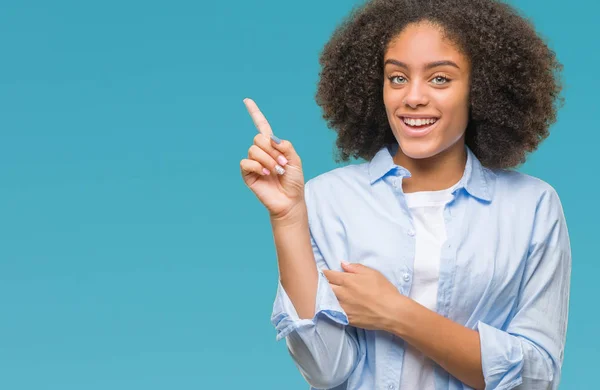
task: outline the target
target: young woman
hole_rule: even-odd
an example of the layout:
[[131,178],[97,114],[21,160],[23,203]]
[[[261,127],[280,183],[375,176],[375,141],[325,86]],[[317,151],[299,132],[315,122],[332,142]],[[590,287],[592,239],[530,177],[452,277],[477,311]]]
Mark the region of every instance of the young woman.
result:
[[253,100],[244,101],[259,131],[241,166],[243,180],[270,212],[281,278],[271,319],[304,378],[314,388],[357,389],[557,389],[560,380],[567,325],[571,264],[571,250],[564,214],[557,192],[546,182],[514,170],[548,135],[548,128],[555,121],[561,87],[558,72],[561,68],[555,56],[526,20],[506,4],[491,0],[372,0],[354,11],[335,32],[321,55],[322,70],[316,97],[330,126],[338,132],[337,144],[343,162],[354,156],[368,161],[332,170],[304,183],[300,158],[289,141],[277,139]]

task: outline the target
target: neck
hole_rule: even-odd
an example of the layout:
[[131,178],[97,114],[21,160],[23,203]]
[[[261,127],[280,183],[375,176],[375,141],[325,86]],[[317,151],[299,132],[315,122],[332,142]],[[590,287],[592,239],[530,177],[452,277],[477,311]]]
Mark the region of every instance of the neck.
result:
[[446,189],[457,183],[462,178],[466,164],[467,158],[464,141],[461,139],[449,148],[434,156],[421,159],[414,159],[404,154],[399,146],[394,159],[394,163],[402,166],[410,171],[412,177],[403,179],[403,189],[404,193],[408,193],[420,191],[436,191]]

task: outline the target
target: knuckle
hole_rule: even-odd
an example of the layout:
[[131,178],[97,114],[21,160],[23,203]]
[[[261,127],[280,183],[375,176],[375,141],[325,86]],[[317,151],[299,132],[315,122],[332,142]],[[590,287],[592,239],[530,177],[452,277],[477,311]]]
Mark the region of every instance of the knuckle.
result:
[[256,123],[259,126],[263,126],[268,125],[268,120],[267,122],[266,118],[261,118],[257,120]]
[[255,157],[256,157],[258,147],[255,145],[251,145],[248,151],[248,153],[249,157],[253,159]]
[[296,151],[295,150],[291,142],[287,141],[282,141],[280,148],[283,152],[290,154],[298,154],[294,152]]
[[245,161],[241,161],[243,162],[240,162],[240,169],[243,174],[244,174],[251,171],[251,166],[247,163]]
[[262,140],[264,137],[261,133],[257,133],[254,137],[253,140],[254,144],[258,145]]
[[260,147],[265,150],[269,149],[270,147],[270,143],[268,137],[261,133],[258,133],[254,138],[254,144]]

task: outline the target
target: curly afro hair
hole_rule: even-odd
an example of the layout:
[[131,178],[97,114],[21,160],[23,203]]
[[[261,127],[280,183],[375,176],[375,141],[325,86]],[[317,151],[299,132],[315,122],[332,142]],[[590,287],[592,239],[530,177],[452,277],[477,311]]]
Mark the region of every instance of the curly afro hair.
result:
[[338,150],[337,162],[348,161],[350,157],[370,160],[380,148],[387,144],[397,143],[387,118],[383,98],[383,58],[388,45],[408,24],[427,21],[442,27],[445,34],[471,62],[471,82],[469,116],[465,137],[465,142],[485,167],[507,169],[515,167],[526,161],[526,153],[534,151],[549,134],[549,127],[556,121],[557,111],[565,101],[560,95],[562,87],[559,75],[562,68],[554,53],[537,33],[530,22],[509,5],[495,0],[371,0],[353,10],[337,28],[321,53],[319,60],[321,68],[315,102],[323,108],[323,116],[328,126],[337,132],[336,146]]

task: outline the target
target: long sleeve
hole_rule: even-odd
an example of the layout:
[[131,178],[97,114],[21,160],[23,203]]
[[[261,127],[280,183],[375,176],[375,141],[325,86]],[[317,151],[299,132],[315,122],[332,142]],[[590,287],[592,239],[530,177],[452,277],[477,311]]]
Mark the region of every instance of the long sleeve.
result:
[[276,340],[285,338],[289,352],[302,375],[313,388],[328,389],[333,388],[345,382],[357,363],[358,345],[355,329],[348,325],[348,319],[338,300],[321,270],[328,268],[326,263],[312,235],[311,230],[311,244],[319,273],[318,286],[315,307],[315,316],[311,319],[300,319],[291,301],[283,287],[279,281],[272,314],[271,321],[277,332]]
[[567,331],[571,264],[571,252],[567,228],[560,200],[554,190],[550,189],[542,197],[536,210],[536,222],[529,251],[524,268],[523,279],[514,316],[507,325],[506,330],[502,330],[480,321],[476,324],[480,335],[483,372],[487,389],[503,390],[516,388],[530,390],[549,389],[556,390],[559,384]]

